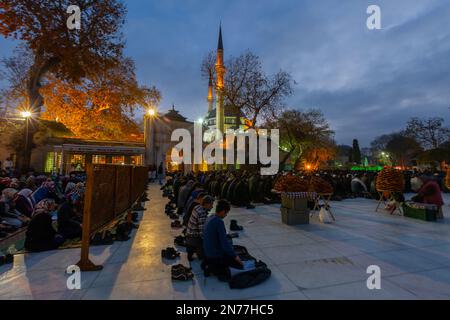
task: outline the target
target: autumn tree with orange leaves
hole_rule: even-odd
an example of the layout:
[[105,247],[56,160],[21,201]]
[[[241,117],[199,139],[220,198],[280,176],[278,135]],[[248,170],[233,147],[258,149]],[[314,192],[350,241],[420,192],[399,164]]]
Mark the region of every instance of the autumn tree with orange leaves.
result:
[[[123,46],[123,38],[121,32],[126,12],[125,7],[121,1],[113,0],[62,0],[58,1],[50,0],[10,0],[0,2],[0,34],[6,37],[23,41],[32,52],[33,60],[27,78],[27,91],[29,103],[29,109],[39,113],[43,104],[43,98],[39,92],[43,79],[50,72],[63,80],[77,81],[86,76],[94,75],[104,68],[108,68],[116,65],[121,61]],[[78,5],[81,10],[81,30],[68,30],[67,21],[69,14],[65,12],[70,5]]]
[[[24,56],[13,57],[3,65],[19,79],[23,79],[19,85],[11,85],[10,96],[21,101],[15,105],[25,105],[28,110],[45,119],[61,121],[79,137],[95,139],[131,140],[140,139],[139,127],[131,120],[136,107],[158,102],[160,98],[159,92],[154,88],[142,87],[137,83],[133,61],[123,56],[123,38],[121,30],[125,20],[126,9],[122,1],[114,0],[40,0],[10,0],[0,2],[0,35],[22,41],[22,49],[27,53],[28,61],[16,63]],[[66,12],[69,5],[78,5],[81,10],[81,30],[68,30],[66,22],[70,14]],[[27,150],[24,156],[28,161],[32,150]],[[17,68],[17,65],[27,65],[27,68]]]
[[63,123],[78,137],[103,140],[120,140],[125,141],[142,140],[143,136],[139,127],[132,119],[137,106],[154,105],[160,101],[160,92],[155,88],[140,87],[135,78],[133,60],[125,59],[116,67],[99,72],[94,78],[85,78],[77,84],[62,80],[53,77],[45,84],[41,90],[44,100],[45,107],[42,117],[49,120],[56,120]]

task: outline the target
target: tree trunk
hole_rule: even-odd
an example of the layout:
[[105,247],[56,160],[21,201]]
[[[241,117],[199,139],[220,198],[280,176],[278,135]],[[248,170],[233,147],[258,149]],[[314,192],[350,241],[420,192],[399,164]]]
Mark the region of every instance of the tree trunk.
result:
[[[44,60],[37,56],[35,59],[34,63],[30,70],[30,76],[29,76],[27,89],[28,93],[28,107],[30,112],[32,112],[34,118],[39,118],[43,104],[43,98],[40,93],[39,90],[41,86],[41,81],[50,69],[57,65],[60,61],[60,59],[56,57]],[[27,140],[28,138],[28,146],[23,152],[23,158],[21,161],[20,170],[25,171],[29,169],[31,157],[33,141],[33,137],[37,130],[37,126],[29,126]],[[26,121],[32,120],[30,119]]]
[[41,61],[40,57],[36,57],[33,65],[31,68],[30,73],[27,90],[28,90],[28,94],[29,110],[35,113],[39,116],[43,105],[43,98],[40,93],[39,90],[41,86],[41,82],[44,77],[49,70],[60,62],[59,58],[53,58]]
[[280,163],[280,166],[284,166],[286,162],[289,158],[295,149],[295,148],[293,149],[288,152]]

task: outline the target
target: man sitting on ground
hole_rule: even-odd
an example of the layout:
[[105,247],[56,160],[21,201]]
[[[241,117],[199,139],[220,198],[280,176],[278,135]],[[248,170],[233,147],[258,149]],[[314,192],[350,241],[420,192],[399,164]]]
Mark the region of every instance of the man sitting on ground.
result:
[[192,202],[188,202],[187,209],[186,207],[185,212],[183,216],[183,225],[186,226],[187,226],[193,211],[195,207],[201,204],[204,197],[208,195],[207,194],[206,192],[199,192],[199,193],[195,195],[195,197]]
[[222,276],[229,277],[229,267],[237,269],[243,269],[243,264],[240,258],[236,254],[231,243],[228,239],[225,227],[223,220],[230,210],[230,204],[225,200],[219,200],[216,207],[216,214],[208,218],[208,219],[203,230],[203,246],[205,257],[205,262],[203,266],[207,274],[207,269],[213,272],[220,277]]
[[193,260],[193,254],[196,253],[200,260],[203,258],[202,248],[203,244],[202,238],[204,225],[208,217],[209,211],[213,206],[214,200],[211,196],[207,195],[203,197],[200,205],[197,205],[193,210],[188,222],[186,232],[186,244],[188,256],[188,260],[191,261]]

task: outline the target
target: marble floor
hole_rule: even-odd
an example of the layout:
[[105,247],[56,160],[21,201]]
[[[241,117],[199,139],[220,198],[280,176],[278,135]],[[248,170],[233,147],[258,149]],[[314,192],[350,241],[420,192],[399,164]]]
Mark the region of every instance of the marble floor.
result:
[[[14,264],[0,266],[0,299],[296,299],[450,299],[450,194],[445,194],[444,222],[425,222],[383,213],[375,213],[376,200],[354,199],[331,203],[337,221],[332,224],[320,224],[314,216],[308,226],[288,226],[280,223],[279,206],[258,206],[252,210],[234,208],[226,220],[237,219],[244,229],[234,243],[246,246],[252,255],[267,263],[272,272],[271,278],[258,286],[242,290],[233,290],[213,277],[204,278],[197,260],[193,262],[194,280],[185,282],[173,282],[170,277],[170,265],[176,263],[189,264],[182,247],[180,260],[173,261],[161,260],[160,250],[168,246],[173,246],[173,239],[181,230],[171,230],[169,220],[163,211],[167,198],[162,198],[158,185],[150,185],[149,190],[151,201],[146,203],[139,229],[133,231],[132,239],[127,242],[117,242],[109,246],[91,247],[91,260],[104,266],[103,270],[96,272],[82,272],[81,277],[81,290],[68,290],[66,268],[79,260],[80,249],[69,249],[15,256]],[[369,265],[378,265],[381,271],[381,290],[368,290],[366,283],[369,276],[366,271]]]

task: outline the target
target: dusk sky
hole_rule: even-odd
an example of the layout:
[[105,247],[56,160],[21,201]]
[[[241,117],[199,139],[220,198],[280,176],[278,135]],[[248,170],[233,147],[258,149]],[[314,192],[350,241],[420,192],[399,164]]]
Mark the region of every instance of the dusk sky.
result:
[[[317,108],[322,110],[335,131],[337,143],[351,144],[353,138],[359,138],[361,146],[367,146],[375,136],[403,128],[407,119],[413,116],[440,116],[445,118],[448,126],[450,118],[450,0],[388,0],[384,1],[346,0],[291,0],[287,1],[249,0],[206,1],[202,0],[126,0],[128,10],[127,21],[124,32],[127,43],[126,54],[135,60],[138,78],[142,84],[156,86],[163,94],[160,110],[167,110],[173,103],[184,115],[193,120],[203,116],[206,111],[207,80],[201,78],[200,67],[203,57],[217,47],[218,24],[222,21],[225,58],[250,50],[261,58],[265,71],[270,74],[282,69],[291,73],[296,83],[294,95],[287,100],[287,107],[303,109]],[[381,6],[382,30],[368,30],[366,26],[367,8],[371,3]],[[15,43],[0,38],[0,58],[10,55]]]

